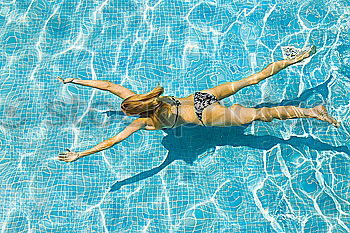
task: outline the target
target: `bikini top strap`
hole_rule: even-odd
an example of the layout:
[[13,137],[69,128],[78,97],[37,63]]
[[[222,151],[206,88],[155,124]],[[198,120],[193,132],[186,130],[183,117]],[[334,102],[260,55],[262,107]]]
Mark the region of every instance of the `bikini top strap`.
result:
[[175,99],[174,96],[170,96],[172,100],[176,106],[176,117],[174,122],[171,128],[173,128],[175,125],[177,121],[178,117],[178,106],[182,104],[181,103],[180,101]]
[[174,96],[170,96],[175,105],[177,106],[181,105],[181,103],[178,99],[177,101]]

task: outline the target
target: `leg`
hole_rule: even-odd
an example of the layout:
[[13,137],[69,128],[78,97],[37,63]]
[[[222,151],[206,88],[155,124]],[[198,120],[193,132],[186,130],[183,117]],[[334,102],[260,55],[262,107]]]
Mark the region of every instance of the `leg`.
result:
[[261,71],[248,77],[235,82],[229,82],[204,91],[203,92],[209,93],[215,95],[219,100],[227,97],[235,93],[245,87],[252,85],[257,84],[261,81],[277,73],[283,69],[291,65],[301,61],[306,58],[310,56],[311,54],[315,53],[315,46],[312,46],[309,50],[299,55],[292,59],[288,60],[281,60],[270,64],[265,68]]
[[262,108],[258,109],[255,119],[270,122],[273,118],[281,120],[297,118],[315,118],[319,120],[327,122],[335,126],[335,127],[339,127],[339,124],[335,119],[328,115],[326,108],[322,105],[321,105],[311,108],[302,108],[294,106],[280,106],[269,108]]
[[108,91],[118,96],[123,99],[125,99],[132,95],[135,95],[135,93],[128,89],[118,84],[115,84],[109,81],[103,80],[88,80],[74,79],[70,81],[72,83],[95,88],[102,90]]
[[339,128],[339,123],[334,119],[328,115],[327,111],[324,106],[320,105],[313,108],[302,108],[294,106],[280,106],[269,108],[246,108],[240,105],[236,104],[229,108],[225,108],[223,114],[213,122],[212,126],[230,126],[246,124],[256,120],[260,120],[262,121],[269,122],[275,119],[283,120],[297,118],[315,118],[329,123]]

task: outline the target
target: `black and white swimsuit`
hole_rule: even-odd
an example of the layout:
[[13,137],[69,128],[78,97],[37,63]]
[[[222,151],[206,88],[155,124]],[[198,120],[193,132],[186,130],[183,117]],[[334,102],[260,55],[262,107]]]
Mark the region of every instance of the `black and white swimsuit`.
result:
[[214,103],[218,102],[218,99],[213,95],[208,93],[196,92],[195,91],[194,98],[194,104],[195,112],[198,118],[204,126],[206,126],[205,125],[202,120],[202,113],[205,108]]

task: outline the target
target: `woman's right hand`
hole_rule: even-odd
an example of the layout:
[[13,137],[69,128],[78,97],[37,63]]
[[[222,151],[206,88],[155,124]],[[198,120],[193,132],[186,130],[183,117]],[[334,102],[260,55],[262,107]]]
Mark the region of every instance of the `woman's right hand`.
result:
[[78,78],[68,78],[64,79],[59,76],[57,78],[64,84],[68,83],[72,83],[73,80]]
[[59,160],[67,162],[71,162],[75,161],[80,158],[80,154],[77,152],[71,152],[68,148],[67,150],[66,148],[67,152],[63,152],[59,153]]

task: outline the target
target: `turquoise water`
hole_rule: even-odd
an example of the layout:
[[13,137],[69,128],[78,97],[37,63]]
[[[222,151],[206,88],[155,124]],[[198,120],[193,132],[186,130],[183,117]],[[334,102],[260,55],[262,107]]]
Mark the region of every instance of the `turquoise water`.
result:
[[[164,1],[98,0],[94,1],[52,0],[3,0],[0,4],[0,82],[1,86],[0,119],[0,222],[2,232],[243,232],[350,232],[350,144],[349,140],[350,72],[350,4],[347,0],[280,1]],[[118,114],[121,100],[109,93],[81,86],[61,85],[56,76],[106,80],[124,85],[138,93],[149,91],[159,83],[165,88],[167,95],[184,96],[225,82],[238,80],[262,69],[269,63],[283,58],[281,50],[283,46],[305,47],[313,44],[317,46],[317,53],[303,64],[290,67],[258,85],[247,88],[224,101],[225,106],[236,103],[249,107],[275,106],[280,104],[310,107],[323,103],[331,115],[342,123],[339,129],[313,119],[299,119],[283,121],[258,122],[242,127],[221,128],[183,127],[176,130],[138,132],[123,142],[110,149],[71,163],[58,162],[57,155],[68,147],[73,151],[83,151],[116,134],[134,119]]]

